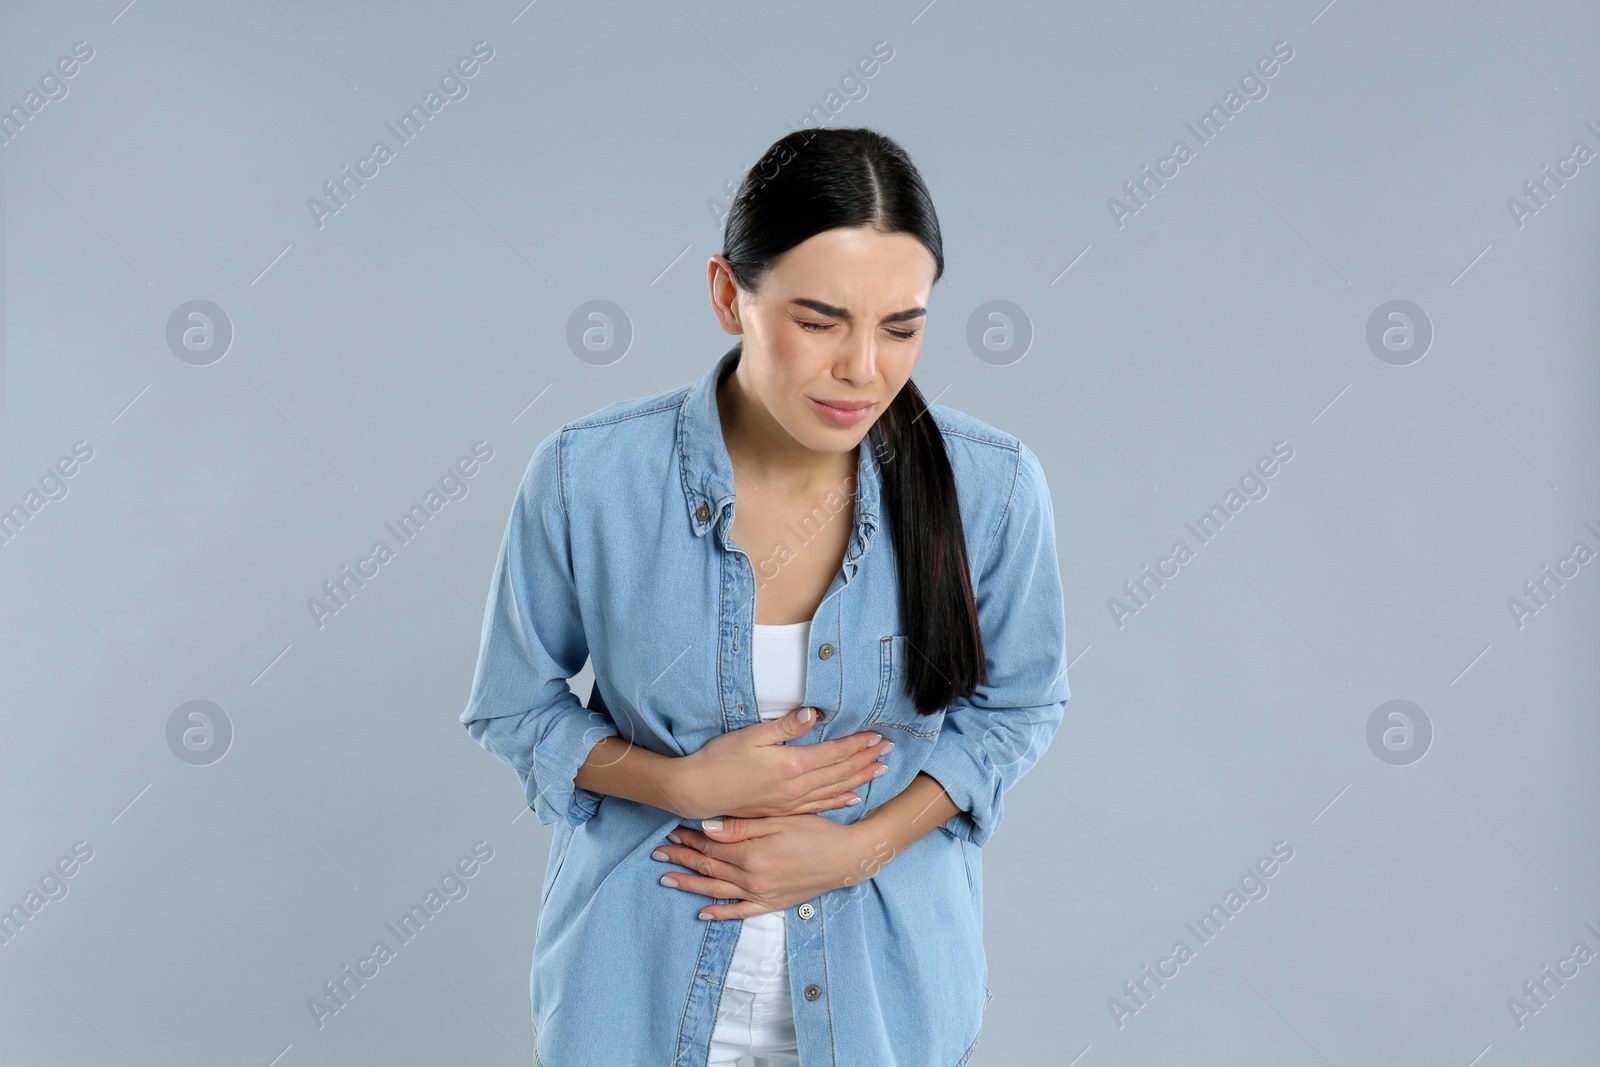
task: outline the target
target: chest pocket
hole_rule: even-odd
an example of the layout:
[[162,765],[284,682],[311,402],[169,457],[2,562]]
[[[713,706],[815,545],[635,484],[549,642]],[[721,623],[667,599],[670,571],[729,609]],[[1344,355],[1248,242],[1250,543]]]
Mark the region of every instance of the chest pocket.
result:
[[878,690],[874,706],[864,725],[871,727],[884,727],[920,738],[931,739],[939,735],[943,718],[941,714],[925,715],[918,714],[911,698],[905,691],[907,657],[910,653],[909,640],[906,636],[894,635],[880,638],[880,665]]

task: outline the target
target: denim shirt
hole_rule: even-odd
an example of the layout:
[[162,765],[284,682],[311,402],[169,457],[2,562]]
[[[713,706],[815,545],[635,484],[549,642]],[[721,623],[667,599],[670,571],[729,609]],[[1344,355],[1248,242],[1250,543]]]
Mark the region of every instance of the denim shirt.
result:
[[[701,906],[728,902],[660,884],[660,875],[681,868],[650,857],[676,826],[699,826],[667,809],[578,788],[573,778],[593,746],[611,734],[663,755],[686,756],[720,733],[758,723],[752,652],[758,565],[730,536],[737,500],[714,391],[741,356],[736,346],[689,386],[612,404],[556,429],[537,446],[521,480],[494,569],[476,669],[462,721],[475,742],[514,770],[540,823],[555,825],[542,887],[530,987],[538,1062],[546,1067],[700,1067],[706,1063],[720,996],[742,920],[700,920]],[[936,778],[961,810],[858,883],[783,909],[795,1022],[802,1067],[957,1067],[971,1056],[991,996],[982,937],[982,849],[1002,820],[1004,794],[1038,761],[1056,732],[1069,697],[1063,602],[1051,499],[1040,462],[1018,439],[948,406],[928,408],[950,457],[986,654],[988,683],[937,714],[919,715],[904,687],[910,649],[898,602],[897,560],[871,436],[860,443],[853,526],[841,565],[811,621],[804,700],[825,716],[790,744],[813,744],[871,729],[896,742],[885,774],[856,789],[863,803],[818,813],[849,824],[901,792],[921,770]],[[847,510],[849,496],[839,494],[791,526],[799,540]],[[586,705],[567,684],[592,655],[595,687]]]

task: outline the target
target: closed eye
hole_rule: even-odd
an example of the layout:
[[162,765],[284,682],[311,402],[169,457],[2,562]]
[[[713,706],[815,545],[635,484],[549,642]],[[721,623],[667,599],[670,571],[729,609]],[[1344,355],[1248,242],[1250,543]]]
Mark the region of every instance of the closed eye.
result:
[[[811,332],[825,332],[832,329],[835,324],[829,323],[823,324],[797,320],[801,327]],[[891,329],[887,333],[901,341],[908,341],[916,337],[916,331],[903,331]]]

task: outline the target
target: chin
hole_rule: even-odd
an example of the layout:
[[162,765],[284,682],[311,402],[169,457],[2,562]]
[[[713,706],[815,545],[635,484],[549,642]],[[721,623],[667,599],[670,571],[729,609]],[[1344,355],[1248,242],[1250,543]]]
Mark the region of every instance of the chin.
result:
[[870,424],[847,428],[831,427],[816,424],[816,418],[808,412],[806,414],[808,423],[803,434],[794,434],[797,440],[812,450],[817,452],[839,454],[847,452],[861,442],[870,428]]

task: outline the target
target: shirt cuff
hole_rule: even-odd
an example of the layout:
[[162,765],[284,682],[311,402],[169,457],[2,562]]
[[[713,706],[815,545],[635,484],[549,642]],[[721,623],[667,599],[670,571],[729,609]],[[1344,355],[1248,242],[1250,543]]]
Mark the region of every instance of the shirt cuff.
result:
[[527,790],[539,789],[528,801],[542,824],[550,824],[564,817],[568,824],[575,827],[596,814],[604,794],[577,786],[575,780],[577,772],[595,746],[608,736],[620,736],[619,730],[601,713],[575,706],[553,724],[534,752],[534,773],[529,776]]

